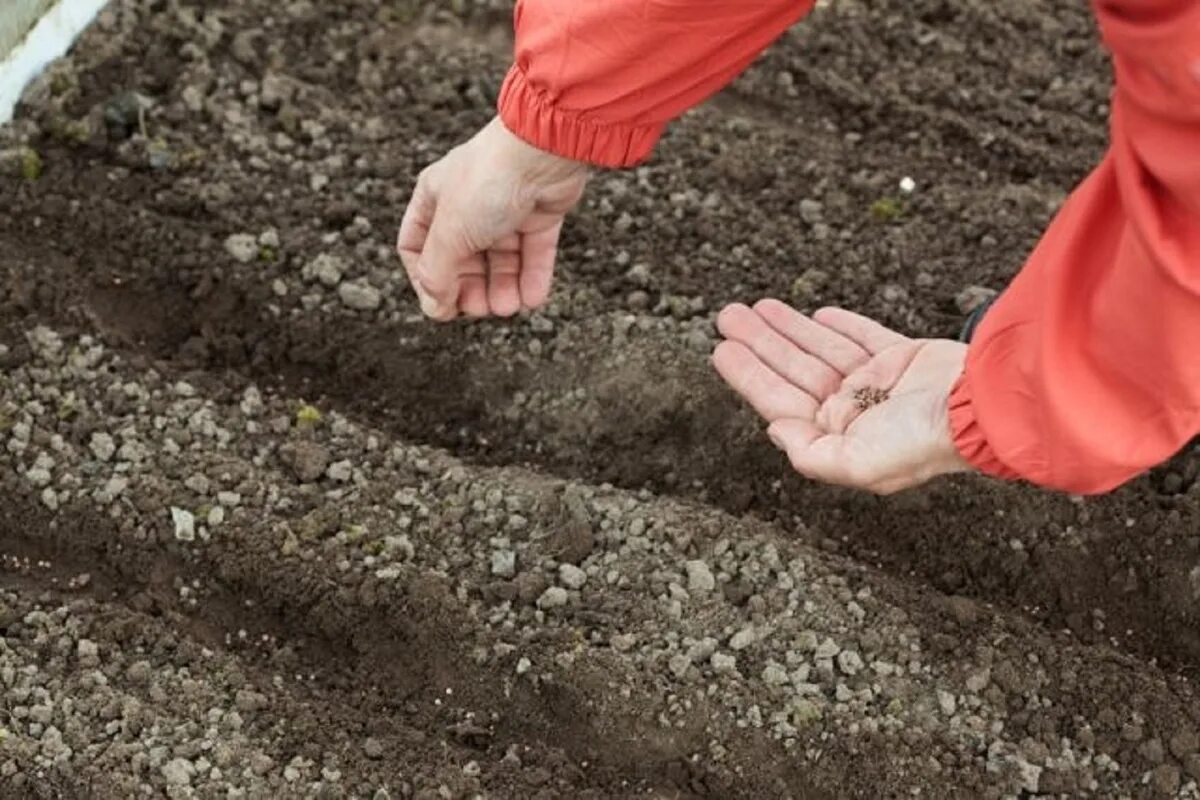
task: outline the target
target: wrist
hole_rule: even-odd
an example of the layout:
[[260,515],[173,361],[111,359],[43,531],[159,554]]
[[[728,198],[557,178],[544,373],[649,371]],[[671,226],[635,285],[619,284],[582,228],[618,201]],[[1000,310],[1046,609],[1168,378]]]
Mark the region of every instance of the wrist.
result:
[[585,179],[590,174],[590,164],[564,157],[530,144],[507,128],[500,117],[495,117],[484,130],[484,134],[495,139],[505,163],[512,165],[522,179],[535,185],[546,186],[573,180]]

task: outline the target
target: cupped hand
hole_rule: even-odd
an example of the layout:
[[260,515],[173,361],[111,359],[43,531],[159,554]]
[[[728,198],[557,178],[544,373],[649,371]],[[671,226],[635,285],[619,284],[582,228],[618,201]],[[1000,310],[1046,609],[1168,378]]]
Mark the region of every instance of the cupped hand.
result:
[[523,142],[495,119],[475,136],[421,173],[399,230],[397,249],[425,314],[442,322],[458,317],[508,316],[543,305],[548,298],[564,216],[579,202],[588,179],[587,165],[550,154]]
[[953,443],[949,419],[948,398],[965,365],[966,346],[949,340],[913,340],[859,315],[840,309],[824,309],[808,317],[775,300],[763,300],[751,308],[737,303],[722,310],[717,325],[724,339],[712,356],[718,373],[769,423],[768,435],[787,454],[794,468],[806,477],[886,495],[910,488],[940,475],[970,470]]

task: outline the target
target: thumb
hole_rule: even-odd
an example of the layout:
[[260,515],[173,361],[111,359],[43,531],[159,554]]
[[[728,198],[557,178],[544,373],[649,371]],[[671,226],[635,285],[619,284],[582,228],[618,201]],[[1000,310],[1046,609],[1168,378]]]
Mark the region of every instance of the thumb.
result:
[[457,229],[458,225],[448,220],[444,211],[434,217],[415,271],[414,289],[417,293],[423,313],[436,320],[447,321],[457,316],[461,265],[474,254],[465,235]]

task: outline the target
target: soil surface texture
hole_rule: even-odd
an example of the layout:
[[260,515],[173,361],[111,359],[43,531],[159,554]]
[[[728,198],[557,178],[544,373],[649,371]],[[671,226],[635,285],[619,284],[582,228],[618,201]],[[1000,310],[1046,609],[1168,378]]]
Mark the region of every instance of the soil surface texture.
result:
[[1085,500],[966,478],[884,500],[801,481],[709,367],[714,315],[725,303],[775,296],[805,309],[843,304],[916,336],[954,336],[966,310],[1009,281],[1055,210],[1104,150],[1110,73],[1084,0],[832,0],[784,38],[726,93],[676,124],[645,167],[598,175],[568,230],[552,304],[520,320],[439,326],[422,321],[393,252],[393,236],[417,172],[490,118],[510,45],[503,1],[115,0],[71,53],[32,87],[0,147],[0,798],[23,798],[812,799],[837,798],[1200,797],[1200,453],[1191,450],[1111,496]]

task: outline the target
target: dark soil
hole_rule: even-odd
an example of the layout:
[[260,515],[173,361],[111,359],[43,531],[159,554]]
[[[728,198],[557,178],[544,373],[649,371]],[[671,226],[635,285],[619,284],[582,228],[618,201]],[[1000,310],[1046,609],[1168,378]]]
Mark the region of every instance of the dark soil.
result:
[[[73,53],[34,89],[0,145],[29,145],[45,164],[37,179],[0,175],[0,362],[12,409],[0,408],[0,443],[45,366],[27,334],[41,324],[72,341],[91,335],[118,357],[125,381],[185,382],[231,416],[250,383],[287,409],[303,401],[397,447],[427,449],[444,469],[535,503],[531,519],[553,533],[540,557],[552,582],[559,562],[601,568],[599,511],[549,499],[583,486],[662,523],[663,541],[691,560],[742,533],[824,566],[843,605],[862,589],[891,614],[856,637],[917,642],[935,680],[964,681],[970,664],[988,664],[992,683],[969,694],[993,711],[1023,762],[1038,765],[1043,793],[1109,797],[1170,795],[1200,763],[1187,735],[1200,724],[1200,456],[1193,450],[1107,498],[1083,500],[964,478],[885,500],[815,485],[797,478],[707,366],[714,314],[724,303],[776,296],[805,309],[844,304],[915,336],[955,336],[962,320],[954,299],[967,286],[1003,288],[1069,190],[1103,153],[1110,76],[1085,3],[837,0],[782,40],[728,92],[674,126],[651,162],[633,171],[599,175],[569,227],[552,306],[527,320],[434,326],[420,319],[390,246],[416,173],[489,119],[505,64],[507,9],[480,3],[452,13],[424,3],[117,0]],[[213,696],[248,684],[268,693],[277,673],[314,676],[272,694],[271,718],[250,729],[277,766],[336,755],[344,786],[303,789],[268,771],[258,791],[364,796],[385,784],[394,797],[998,797],[1031,790],[993,753],[986,727],[973,751],[934,707],[928,727],[870,731],[859,724],[883,714],[839,707],[785,744],[748,718],[757,683],[734,713],[720,694],[700,692],[677,725],[660,724],[686,693],[662,681],[667,657],[607,646],[629,624],[663,625],[660,609],[612,586],[554,625],[520,612],[521,645],[550,663],[576,636],[586,654],[549,681],[514,681],[514,659],[480,657],[515,635],[480,619],[524,590],[473,565],[472,508],[429,519],[429,563],[388,584],[334,568],[335,550],[311,561],[280,556],[281,530],[326,507],[346,518],[386,508],[395,489],[379,474],[360,495],[297,494],[297,507],[238,517],[238,536],[191,548],[145,531],[191,470],[185,457],[121,519],[96,510],[83,495],[52,512],[27,485],[32,450],[0,458],[0,552],[50,568],[6,571],[0,584],[23,610],[67,604],[93,623],[103,650],[163,652],[162,666],[185,664]],[[40,771],[19,759],[19,794],[118,797],[160,779],[78,768]],[[91,433],[154,418],[96,391],[97,413],[44,430],[85,451]],[[382,294],[379,311],[352,311],[311,270],[320,255]],[[764,587],[749,573],[722,586],[721,611],[762,622]],[[212,586],[199,609],[181,601],[178,588],[199,576]],[[229,645],[230,630],[276,642],[274,653]],[[130,91],[147,99],[144,123],[121,113]],[[773,656],[738,653],[754,680]],[[250,235],[249,259],[237,259],[227,240]],[[383,744],[383,756],[362,754],[366,737]],[[247,432],[245,447],[278,444]],[[433,497],[471,495],[437,484]],[[670,594],[648,565],[645,580]],[[86,589],[66,585],[86,571]]]

